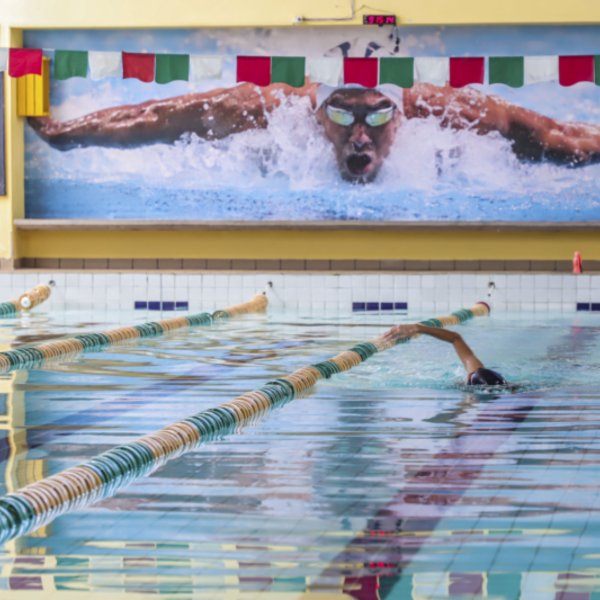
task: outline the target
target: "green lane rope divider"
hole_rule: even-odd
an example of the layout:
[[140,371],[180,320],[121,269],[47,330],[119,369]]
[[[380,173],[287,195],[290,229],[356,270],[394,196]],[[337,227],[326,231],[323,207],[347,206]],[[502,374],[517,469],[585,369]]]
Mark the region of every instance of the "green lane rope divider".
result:
[[[224,404],[208,409],[172,424],[158,431],[109,450],[82,464],[31,484],[0,499],[0,543],[35,530],[59,516],[110,496],[137,478],[146,476],[170,460],[194,449],[200,444],[231,431],[239,424],[283,402],[292,400],[301,392],[313,386],[319,380],[350,369],[377,353],[409,340],[392,341],[380,337],[359,344],[331,359],[298,370],[287,376],[270,381],[257,390],[246,393]],[[427,320],[423,324],[435,327],[457,325],[474,317],[490,314],[486,303],[479,303],[469,309],[464,309],[450,315]]]
[[257,312],[264,310],[269,303],[265,292],[254,296],[250,301],[219,310],[212,314],[204,313],[182,317],[178,317],[129,327],[124,327],[101,333],[91,333],[79,335],[72,338],[46,343],[36,347],[21,348],[0,353],[0,374],[19,369],[29,369],[34,368],[69,355],[73,358],[85,352],[94,352],[112,345],[125,343],[132,340],[155,337],[176,329],[202,325],[211,325],[214,321],[226,320],[235,316]]
[[0,318],[5,317],[14,317],[22,311],[20,310],[28,311],[34,308],[48,299],[51,294],[51,289],[55,284],[53,280],[46,284],[40,284],[20,296],[18,300],[13,300],[6,302],[0,303]]

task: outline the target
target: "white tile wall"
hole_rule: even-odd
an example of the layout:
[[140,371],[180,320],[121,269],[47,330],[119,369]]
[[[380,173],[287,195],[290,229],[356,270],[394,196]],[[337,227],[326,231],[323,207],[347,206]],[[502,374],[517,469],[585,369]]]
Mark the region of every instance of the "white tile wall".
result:
[[263,290],[269,280],[275,285],[269,293],[272,306],[330,310],[351,309],[352,302],[407,302],[410,310],[446,312],[486,299],[489,281],[495,282],[491,303],[497,311],[548,310],[575,311],[577,302],[600,303],[600,275],[518,274],[348,274],[341,275],[313,274],[218,274],[68,273],[0,273],[0,302],[16,298],[38,283],[52,279],[57,283],[48,305],[48,309],[101,308],[133,308],[134,301],[189,301],[190,310],[211,310],[242,301]]

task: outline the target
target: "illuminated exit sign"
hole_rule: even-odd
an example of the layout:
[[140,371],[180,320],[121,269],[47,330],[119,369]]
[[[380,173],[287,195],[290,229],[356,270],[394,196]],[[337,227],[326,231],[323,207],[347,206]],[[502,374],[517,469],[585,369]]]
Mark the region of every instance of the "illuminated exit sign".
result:
[[396,25],[396,17],[393,15],[363,15],[363,25],[379,25],[381,26],[386,25]]

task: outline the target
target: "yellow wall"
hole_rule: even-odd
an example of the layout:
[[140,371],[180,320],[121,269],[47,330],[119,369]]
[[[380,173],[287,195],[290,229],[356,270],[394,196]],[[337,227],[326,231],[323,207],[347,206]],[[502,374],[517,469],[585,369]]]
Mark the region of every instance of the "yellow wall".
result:
[[[347,17],[350,13],[351,0],[223,0],[216,2],[207,0],[134,0],[0,0],[0,17],[13,27],[28,28],[41,28],[218,27],[241,26],[260,27],[291,26],[295,17]],[[396,14],[401,24],[424,25],[529,24],[567,24],[600,23],[600,3],[590,0],[526,0],[496,0],[492,1],[472,0],[380,0],[370,3],[371,7],[357,11],[356,20],[332,23],[336,25],[360,25],[363,12]],[[331,22],[316,22],[309,25],[331,25]],[[364,6],[364,2],[356,0],[357,7]]]
[[[185,258],[388,258],[458,259],[462,258],[533,259],[567,259],[575,248],[594,258],[600,258],[600,242],[597,234],[551,233],[466,233],[388,232],[383,233],[317,232],[73,232],[66,233],[34,231],[15,233],[11,221],[24,215],[23,120],[15,115],[16,84],[7,77],[7,128],[8,196],[0,198],[0,258],[18,257]],[[206,0],[169,0],[167,9],[163,0],[0,0],[0,46],[21,46],[23,29],[49,28],[258,27],[291,26],[296,16],[311,18],[345,17],[350,14],[351,0],[223,0],[217,3]],[[600,3],[589,0],[543,0],[483,2],[479,0],[377,0],[376,7],[358,10],[354,20],[310,22],[299,26],[331,26],[358,25],[366,12],[394,13],[402,25],[552,24],[600,24]],[[365,5],[356,0],[357,7]]]
[[587,260],[600,260],[599,233],[547,232],[440,232],[302,231],[107,231],[73,231],[69,232],[23,231],[21,235],[22,256],[40,258],[162,258],[303,259],[401,259],[446,260],[492,259],[505,260],[570,260],[577,249]]
[[[12,223],[14,218],[22,218],[24,214],[24,154],[23,119],[17,116],[16,103],[16,81],[1,72],[0,76],[5,76],[5,107],[7,196],[0,196],[0,258],[8,258],[12,255],[13,237]],[[22,30],[9,28],[5,23],[0,23],[0,46],[22,46]]]

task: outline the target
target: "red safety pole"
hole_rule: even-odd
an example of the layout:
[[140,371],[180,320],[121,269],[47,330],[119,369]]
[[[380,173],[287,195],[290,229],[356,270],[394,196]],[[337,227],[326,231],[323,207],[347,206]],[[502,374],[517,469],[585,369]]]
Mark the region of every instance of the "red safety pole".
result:
[[575,251],[573,261],[573,273],[575,274],[579,274],[583,273],[582,265],[582,261],[580,253],[581,252]]

